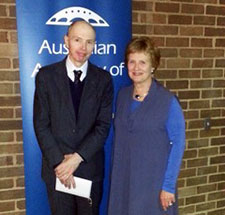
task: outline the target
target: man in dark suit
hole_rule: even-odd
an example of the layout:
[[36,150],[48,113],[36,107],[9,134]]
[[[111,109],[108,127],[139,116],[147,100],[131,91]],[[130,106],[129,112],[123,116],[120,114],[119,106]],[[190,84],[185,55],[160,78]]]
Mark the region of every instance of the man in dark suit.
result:
[[[109,73],[91,64],[88,60],[93,50],[95,42],[95,31],[91,25],[84,21],[75,21],[68,29],[67,35],[65,35],[64,40],[69,52],[67,58],[60,62],[41,68],[36,77],[36,87],[34,101],[34,126],[37,139],[43,155],[42,164],[42,176],[46,184],[52,215],[97,215],[102,194],[102,185],[104,166],[104,142],[108,134],[111,120],[111,112],[113,96],[113,90],[112,79]],[[73,175],[93,181],[91,193],[91,202],[86,199],[69,194],[63,193],[55,190],[56,177],[67,187],[71,188],[76,186]]]

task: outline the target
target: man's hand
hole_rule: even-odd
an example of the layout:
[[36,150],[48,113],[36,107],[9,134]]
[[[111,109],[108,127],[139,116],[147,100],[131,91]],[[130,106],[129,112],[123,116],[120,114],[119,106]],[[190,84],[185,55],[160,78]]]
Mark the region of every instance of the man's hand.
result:
[[71,175],[65,182],[64,186],[70,189],[71,188],[75,188],[76,186],[75,181],[73,175]]
[[172,205],[175,201],[175,195],[172,193],[167,192],[163,190],[162,190],[160,194],[160,201],[164,211],[166,211],[169,206],[173,206]]
[[[75,172],[79,165],[83,160],[81,156],[77,153],[73,153],[75,154],[69,154],[64,156],[64,159],[55,169],[56,178],[57,176],[61,182],[62,183],[66,186],[67,185],[68,187],[68,182],[72,182],[70,184],[70,186],[74,186],[73,185],[72,181],[70,177],[73,176],[73,172]],[[68,180],[69,179],[71,180]]]

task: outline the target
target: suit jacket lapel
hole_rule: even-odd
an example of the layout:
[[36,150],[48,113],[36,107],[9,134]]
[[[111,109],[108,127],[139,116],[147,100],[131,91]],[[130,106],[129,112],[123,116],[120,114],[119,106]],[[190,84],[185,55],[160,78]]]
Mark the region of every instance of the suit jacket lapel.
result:
[[84,86],[80,103],[79,108],[79,114],[78,112],[79,119],[83,120],[82,119],[82,116],[88,112],[88,108],[92,108],[88,105],[85,105],[86,102],[91,103],[91,99],[96,99],[96,92],[98,84],[98,77],[96,71],[95,73],[95,69],[89,61],[88,67],[87,74],[87,75],[85,79],[85,83]]
[[72,100],[70,88],[69,84],[69,80],[67,74],[65,63],[66,63],[66,59],[65,58],[62,62],[61,60],[59,67],[55,68],[57,69],[56,73],[60,76],[55,80],[57,80],[56,83],[57,83],[61,93],[62,98],[68,109],[71,115],[71,119],[75,122],[76,122],[76,118],[74,109]]

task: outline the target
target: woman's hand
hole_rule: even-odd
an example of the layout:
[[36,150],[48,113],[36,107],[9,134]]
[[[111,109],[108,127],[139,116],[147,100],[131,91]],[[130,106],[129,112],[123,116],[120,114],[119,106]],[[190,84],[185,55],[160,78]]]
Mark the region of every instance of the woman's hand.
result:
[[170,193],[166,191],[162,190],[160,194],[160,201],[164,211],[166,211],[169,206],[173,206],[172,205],[175,201],[175,195],[172,193]]

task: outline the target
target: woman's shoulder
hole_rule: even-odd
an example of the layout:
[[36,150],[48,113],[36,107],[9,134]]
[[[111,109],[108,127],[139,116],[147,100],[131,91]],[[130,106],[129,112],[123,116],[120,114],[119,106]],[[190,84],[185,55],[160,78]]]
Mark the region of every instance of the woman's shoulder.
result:
[[171,98],[171,100],[174,96],[175,98],[175,94],[173,93],[168,89],[162,85],[159,81],[155,80],[154,80],[157,90],[158,93],[162,94],[162,96],[167,96]]

